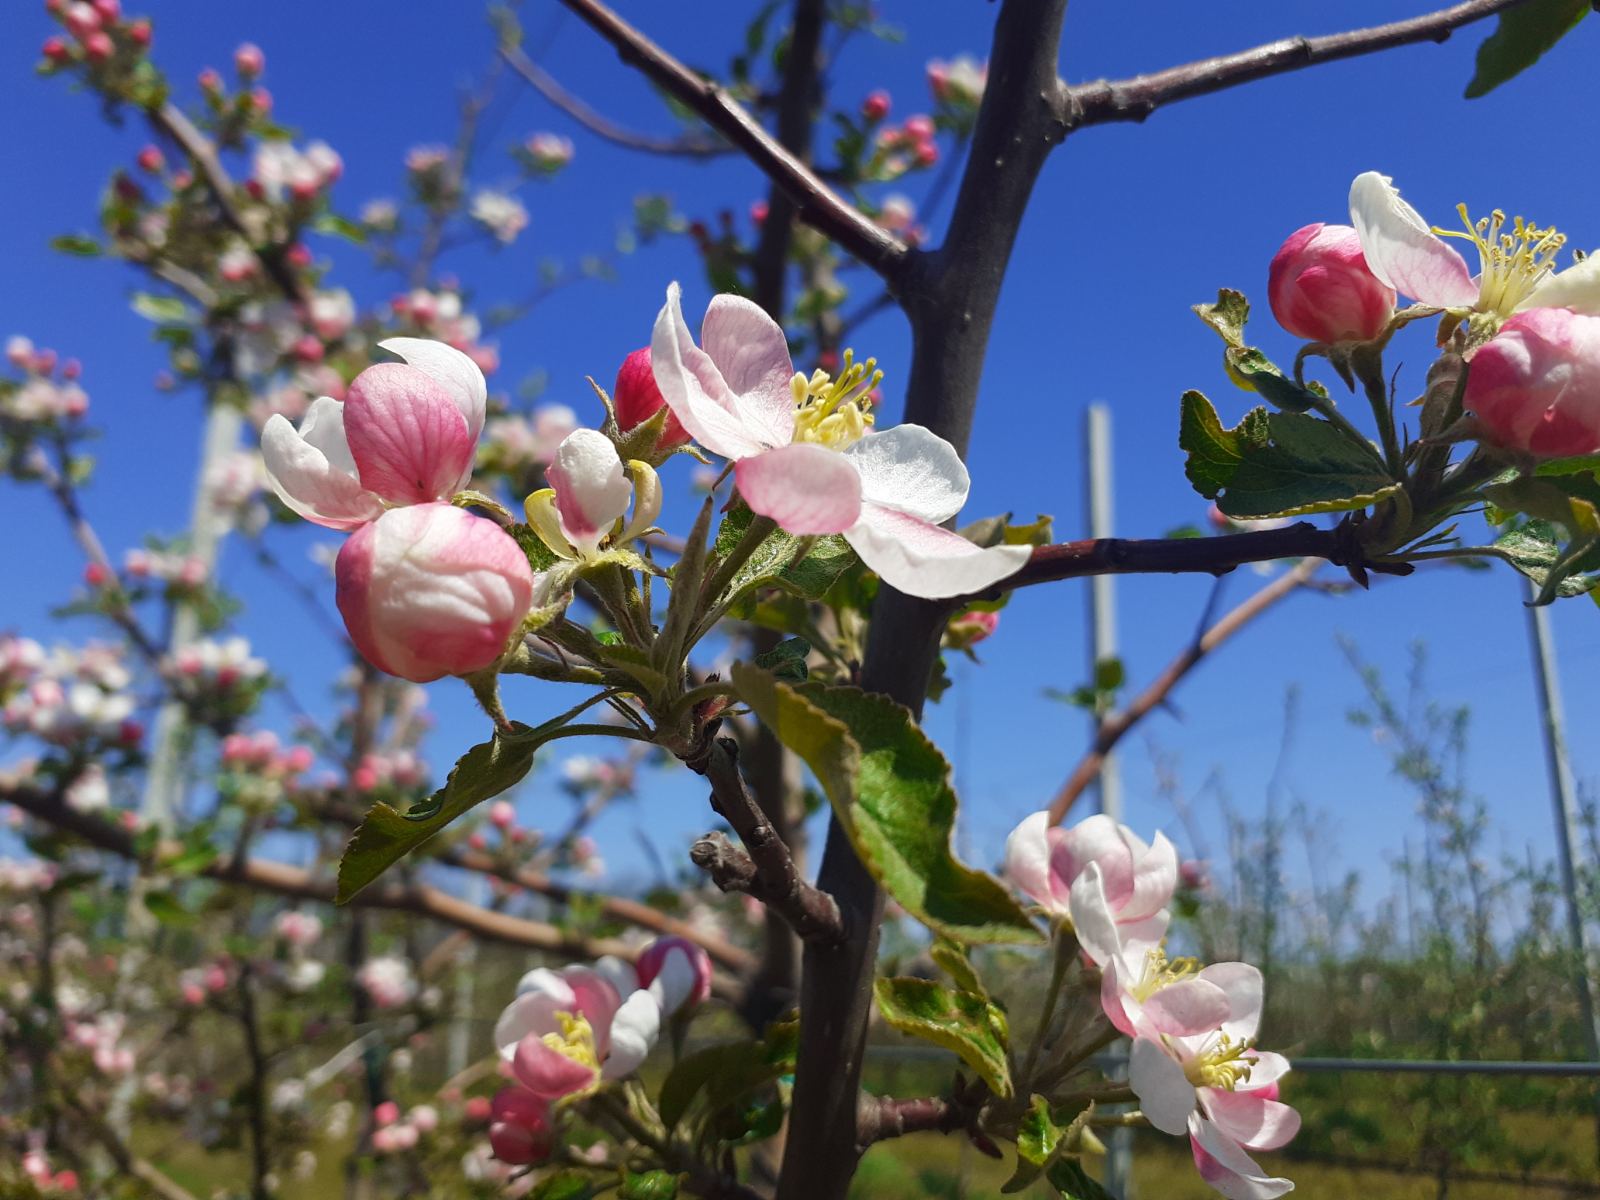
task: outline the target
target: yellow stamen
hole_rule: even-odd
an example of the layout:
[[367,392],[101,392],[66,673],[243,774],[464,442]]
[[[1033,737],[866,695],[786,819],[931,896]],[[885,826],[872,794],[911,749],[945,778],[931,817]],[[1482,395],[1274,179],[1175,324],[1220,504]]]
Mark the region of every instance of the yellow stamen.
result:
[[1481,264],[1479,310],[1507,318],[1554,269],[1557,256],[1566,244],[1566,237],[1552,227],[1539,227],[1519,216],[1511,219],[1510,231],[1506,232],[1506,214],[1497,208],[1489,217],[1473,222],[1464,204],[1457,207],[1465,230],[1433,229],[1437,235],[1471,241],[1478,250]]
[[885,377],[873,358],[861,363],[853,362],[853,352],[845,350],[842,370],[837,380],[818,368],[809,379],[797,372],[791,385],[797,409],[794,441],[810,442],[841,450],[860,440],[874,423],[872,393]]
[[1236,1042],[1227,1035],[1222,1033],[1216,1043],[1184,1064],[1186,1077],[1195,1087],[1208,1087],[1231,1091],[1249,1080],[1256,1058],[1252,1051],[1254,1046],[1248,1041]]
[[1155,947],[1147,952],[1142,973],[1129,989],[1129,994],[1142,1004],[1158,991],[1195,975],[1199,969],[1199,961],[1193,958],[1167,959],[1163,947]]
[[594,1083],[563,1098],[570,1101],[592,1093],[598,1086],[600,1075],[600,1066],[593,1029],[587,1019],[580,1015],[559,1011],[556,1016],[561,1025],[561,1033],[553,1032],[542,1036],[543,1043],[571,1060],[592,1069],[594,1073]]

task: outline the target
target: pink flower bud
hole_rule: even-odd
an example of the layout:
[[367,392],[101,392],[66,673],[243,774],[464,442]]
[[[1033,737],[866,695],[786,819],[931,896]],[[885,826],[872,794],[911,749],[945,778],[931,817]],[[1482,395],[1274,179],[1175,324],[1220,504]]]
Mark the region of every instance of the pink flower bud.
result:
[[752,223],[759,226],[764,224],[769,214],[769,203],[764,200],[756,200],[751,203],[749,209],[749,215]]
[[685,938],[669,935],[657,939],[641,955],[636,964],[640,987],[650,989],[660,1003],[663,1012],[670,1015],[697,1006],[710,996],[712,983],[712,965],[708,954],[703,948]]
[[98,563],[90,563],[84,568],[84,579],[87,585],[92,588],[99,588],[104,586],[111,577],[110,572],[102,565]]
[[353,641],[366,659],[381,670],[418,683],[484,669],[495,662],[531,607],[535,582],[526,557],[516,542],[493,522],[442,502],[390,509],[352,535],[341,550],[336,563],[337,603]]
[[906,136],[916,142],[927,142],[933,138],[937,129],[932,118],[925,114],[916,114],[906,119],[903,128]]
[[148,48],[152,42],[153,30],[151,21],[145,17],[130,23],[127,27],[126,32],[130,42],[142,49]]
[[[625,431],[633,429],[653,417],[666,403],[654,376],[649,347],[644,347],[629,354],[619,369],[613,392],[613,401],[620,428]],[[686,444],[691,438],[675,415],[668,413],[657,447],[667,449]]]
[[234,53],[234,63],[236,71],[243,80],[250,81],[260,76],[264,70],[264,54],[258,46],[248,42],[240,45]]
[[67,64],[71,58],[71,52],[65,41],[59,37],[53,36],[46,39],[42,47],[42,53],[48,61],[58,66]]
[[213,94],[218,93],[222,90],[222,81],[219,73],[213,68],[207,67],[198,74],[198,85],[205,92]]
[[549,1156],[554,1144],[549,1122],[548,1103],[524,1089],[512,1086],[501,1089],[491,1101],[489,1139],[495,1156],[502,1161],[514,1165],[525,1165],[541,1162]]
[[288,246],[285,252],[285,259],[292,267],[303,268],[311,265],[312,259],[311,251],[304,243],[296,242]]
[[99,14],[92,5],[81,0],[67,7],[64,20],[69,31],[81,41],[85,41],[90,35],[100,29],[102,22]]
[[161,150],[153,145],[147,145],[140,152],[137,158],[138,167],[151,174],[159,173],[163,168],[165,160]]
[[105,24],[112,24],[120,20],[121,14],[121,7],[120,0],[91,0],[92,6]]
[[515,810],[509,802],[501,800],[494,803],[491,807],[489,818],[490,822],[498,829],[504,831],[515,824]]
[[1581,315],[1567,309],[1539,308],[1514,315],[1471,357],[1463,405],[1486,428],[1488,441],[1544,459],[1600,452],[1600,317]]
[[256,87],[244,98],[257,113],[264,115],[270,112],[273,106],[273,99],[271,93],[266,88]]
[[97,31],[89,34],[84,40],[85,57],[90,63],[99,64],[108,61],[114,53],[114,46],[109,36],[103,32]]
[[890,111],[891,99],[889,92],[880,89],[872,92],[864,100],[861,109],[862,116],[869,122],[875,122],[883,120]]
[[316,363],[322,361],[325,351],[323,344],[319,338],[308,334],[298,339],[293,348],[296,358],[305,363]]
[[1303,227],[1288,238],[1273,257],[1269,271],[1268,295],[1273,314],[1285,331],[1310,342],[1368,341],[1380,335],[1393,315],[1396,293],[1369,270],[1356,232],[1351,226],[1315,224]]
[[398,1104],[393,1101],[384,1101],[376,1106],[373,1111],[373,1122],[379,1128],[384,1128],[394,1124],[399,1119],[400,1111]]
[[488,1120],[491,1114],[491,1102],[489,1098],[481,1096],[475,1096],[467,1099],[464,1106],[464,1117],[467,1122],[480,1123]]
[[914,153],[915,158],[919,165],[926,167],[931,166],[939,160],[939,150],[937,144],[931,141],[922,141],[917,144]]

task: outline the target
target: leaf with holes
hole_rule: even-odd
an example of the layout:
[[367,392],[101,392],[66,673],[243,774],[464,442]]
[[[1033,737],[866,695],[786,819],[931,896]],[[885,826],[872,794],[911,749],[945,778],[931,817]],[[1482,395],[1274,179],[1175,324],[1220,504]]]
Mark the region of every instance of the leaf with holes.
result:
[[1040,933],[1000,881],[957,860],[950,847],[958,809],[947,761],[902,705],[854,687],[787,684],[748,664],[738,663],[731,672],[741,697],[774,734],[810,766],[862,861],[896,901],[934,931],[961,943],[1037,943]]
[[1011,1097],[1013,1089],[1007,1052],[1009,1033],[1004,1012],[983,996],[948,988],[933,980],[905,977],[876,980],[873,988],[879,1011],[887,1022],[896,1029],[953,1051],[984,1080],[998,1097]]

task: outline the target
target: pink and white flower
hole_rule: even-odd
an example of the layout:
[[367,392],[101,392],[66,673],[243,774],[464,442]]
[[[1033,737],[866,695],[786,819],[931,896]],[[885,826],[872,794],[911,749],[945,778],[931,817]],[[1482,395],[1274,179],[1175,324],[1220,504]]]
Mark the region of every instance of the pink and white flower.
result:
[[354,644],[368,661],[385,672],[418,683],[481,670],[495,664],[532,606],[535,584],[526,556],[516,542],[494,522],[445,503],[425,503],[389,510],[361,528],[341,547],[336,564],[336,601]]
[[516,997],[497,1020],[494,1037],[502,1059],[509,1063],[513,1078],[533,1095],[547,1103],[588,1094],[605,1081],[621,1078],[639,1067],[659,1036],[662,1013],[659,1003],[649,990],[635,990],[624,999],[618,987],[596,966],[569,966],[558,971],[540,967],[527,973],[519,983]]
[[[528,524],[556,557],[575,562],[600,560],[606,548],[616,550],[653,527],[662,507],[662,490],[655,470],[638,459],[624,466],[612,441],[597,430],[578,428],[561,442],[545,474],[551,486],[528,495],[524,504]],[[623,524],[631,500],[633,507],[632,516]]]
[[[1099,813],[1066,830],[1050,823],[1049,812],[1040,811],[1024,819],[1007,838],[1003,870],[1011,883],[1056,917],[1070,916],[1079,930],[1079,943],[1099,966],[1128,947],[1140,950],[1160,944],[1171,918],[1167,907],[1177,886],[1178,858],[1175,848],[1159,831],[1148,845],[1132,830]],[[1099,883],[1099,894],[1079,896],[1079,882],[1092,868]],[[1112,941],[1096,934],[1109,927]]]
[[1581,313],[1600,316],[1600,259],[1589,258],[1556,272],[1555,260],[1567,239],[1553,228],[1538,227],[1518,217],[1507,227],[1503,212],[1473,223],[1464,206],[1459,207],[1465,228],[1444,235],[1472,242],[1480,254],[1479,275],[1473,276],[1463,258],[1400,195],[1389,177],[1370,170],[1356,177],[1350,190],[1350,213],[1367,266],[1380,281],[1421,304],[1448,309],[1478,311],[1503,319],[1525,310],[1544,307],[1568,308]]
[[1541,308],[1512,315],[1492,338],[1473,353],[1463,399],[1463,408],[1474,414],[1494,443],[1541,458],[1583,455],[1600,450],[1600,316],[1583,315],[1563,308]]
[[1273,315],[1286,331],[1309,342],[1372,341],[1384,331],[1393,315],[1396,293],[1367,267],[1357,232],[1348,226],[1317,223],[1303,227],[1288,238],[1273,257],[1269,270],[1268,293]]
[[666,1016],[673,1016],[698,1006],[711,996],[713,967],[709,956],[703,947],[683,937],[668,935],[656,939],[639,957],[636,967],[639,986],[650,991]]
[[372,366],[351,381],[343,402],[324,396],[313,402],[297,431],[282,415],[273,415],[262,429],[261,448],[270,484],[287,506],[305,518],[330,528],[350,530],[376,518],[387,506],[421,504],[448,499],[470,480],[476,443],[484,424],[487,389],[481,369],[465,353],[436,341],[396,337],[380,344],[406,361]]
[[753,302],[726,293],[711,299],[697,347],[683,319],[679,288],[673,283],[655,325],[650,351],[655,379],[669,407],[698,444],[733,461],[739,490],[751,509],[798,535],[842,534],[865,563],[891,585],[908,594],[936,599],[984,590],[1020,569],[1032,551],[1023,545],[981,548],[940,526],[963,507],[971,484],[966,469],[951,444],[921,426],[907,425],[873,433],[870,394],[881,376],[871,373],[872,363],[853,366],[836,382],[820,371],[809,379],[795,373],[783,329]]
[[555,1145],[551,1127],[549,1103],[523,1087],[509,1086],[497,1092],[491,1103],[488,1136],[495,1157],[502,1162],[518,1166],[539,1163],[548,1158]]

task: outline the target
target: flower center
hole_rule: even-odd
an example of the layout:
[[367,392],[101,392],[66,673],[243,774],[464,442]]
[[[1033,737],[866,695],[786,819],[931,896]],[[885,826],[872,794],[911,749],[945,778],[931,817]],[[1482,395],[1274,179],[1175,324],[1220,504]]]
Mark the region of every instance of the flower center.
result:
[[876,360],[870,358],[863,363],[854,362],[852,351],[845,350],[842,373],[836,380],[819,368],[808,378],[796,372],[791,385],[797,408],[794,441],[815,443],[841,451],[860,440],[874,423],[872,393],[883,378],[883,372],[876,369]]
[[600,1065],[594,1032],[586,1018],[580,1015],[560,1011],[556,1015],[562,1031],[545,1034],[541,1039],[544,1044],[573,1061],[590,1068],[594,1073],[595,1083],[573,1094],[574,1097],[589,1094],[597,1085],[600,1074]]
[[1438,236],[1458,238],[1472,242],[1478,250],[1481,264],[1479,309],[1505,317],[1511,316],[1517,307],[1554,268],[1557,255],[1566,245],[1566,236],[1553,228],[1541,228],[1519,216],[1513,217],[1508,231],[1505,212],[1495,209],[1489,217],[1473,222],[1464,204],[1457,207],[1465,228],[1461,231],[1433,229]]
[[1168,960],[1164,952],[1164,947],[1155,947],[1148,951],[1140,978],[1129,988],[1129,992],[1141,1005],[1160,990],[1195,975],[1199,968],[1198,960],[1191,958]]
[[1220,1034],[1217,1041],[1184,1063],[1186,1077],[1195,1087],[1208,1087],[1231,1091],[1249,1079],[1256,1057],[1251,1053],[1253,1046],[1250,1041],[1235,1041],[1225,1034]]

